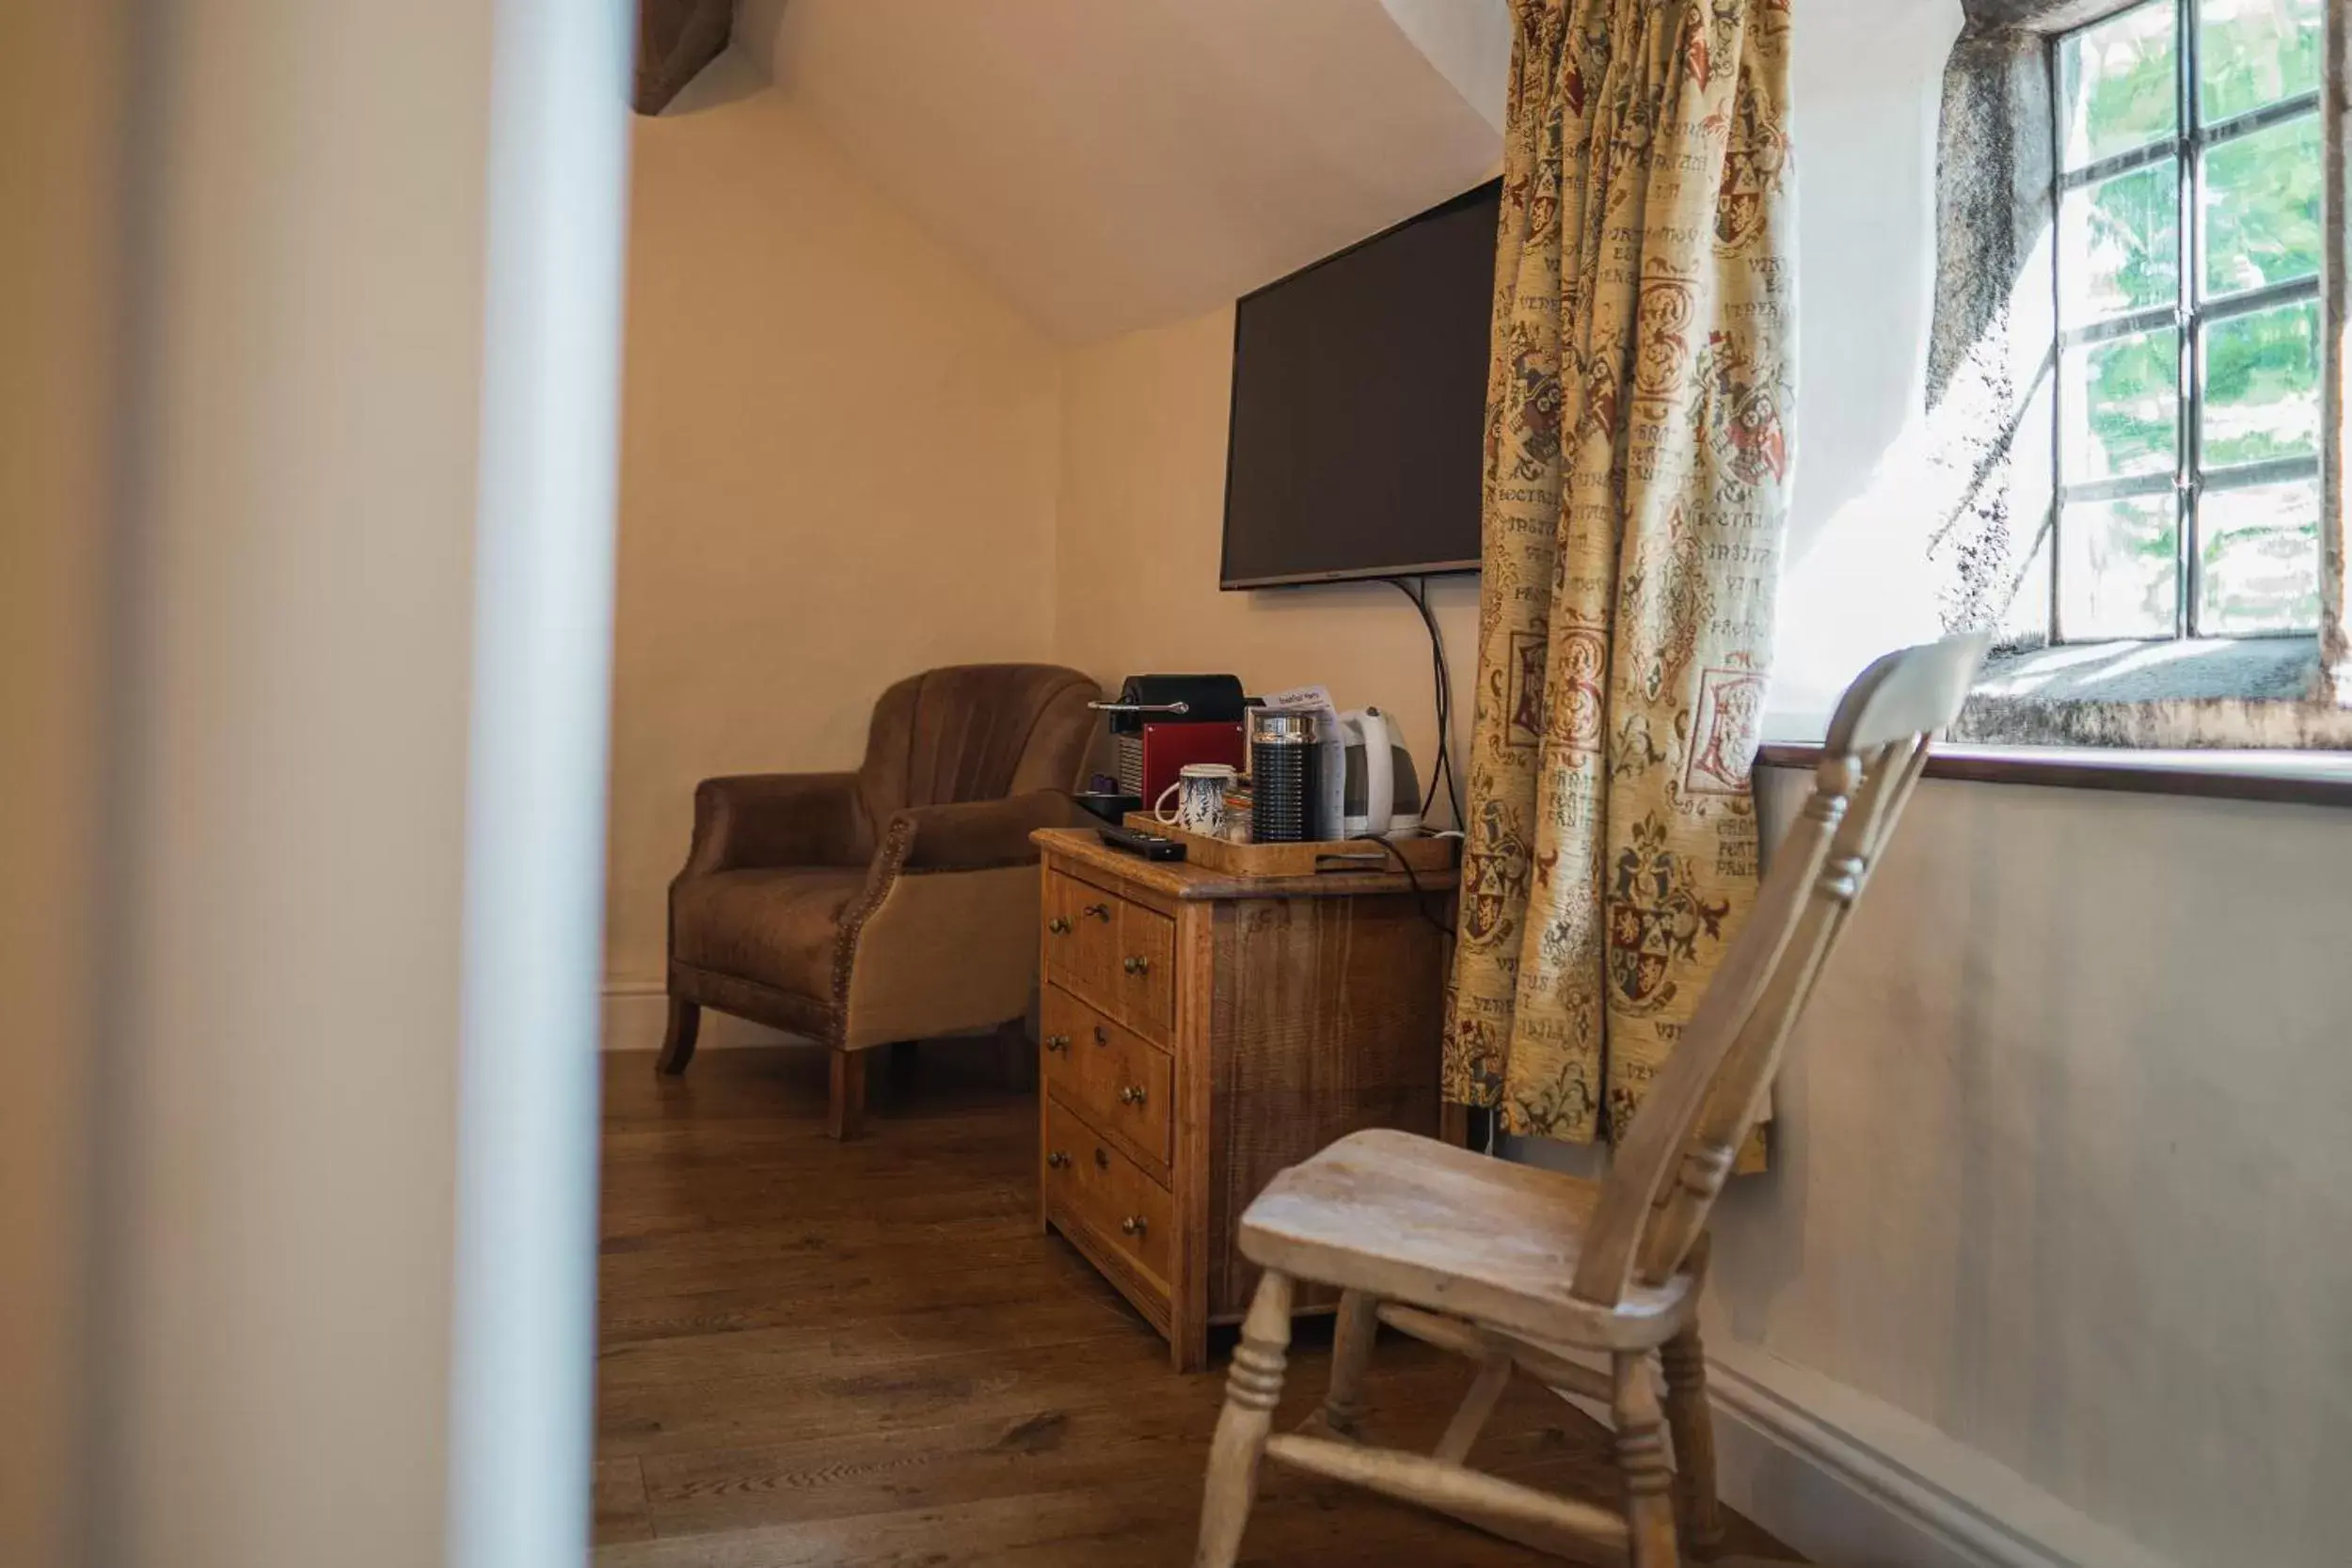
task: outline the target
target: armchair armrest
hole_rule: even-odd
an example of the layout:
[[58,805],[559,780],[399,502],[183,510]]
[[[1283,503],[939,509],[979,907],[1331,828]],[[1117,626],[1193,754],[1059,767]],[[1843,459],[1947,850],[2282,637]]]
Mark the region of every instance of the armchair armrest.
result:
[[873,843],[859,798],[857,774],[842,773],[748,775],[705,779],[696,788],[692,845],[681,878],[727,870],[776,866],[859,866],[872,859]]
[[912,874],[990,869],[1035,863],[1040,856],[1028,835],[1037,829],[1069,825],[1074,808],[1067,795],[1057,790],[1042,790],[1000,800],[912,808],[894,814],[885,832],[883,848],[876,865]]

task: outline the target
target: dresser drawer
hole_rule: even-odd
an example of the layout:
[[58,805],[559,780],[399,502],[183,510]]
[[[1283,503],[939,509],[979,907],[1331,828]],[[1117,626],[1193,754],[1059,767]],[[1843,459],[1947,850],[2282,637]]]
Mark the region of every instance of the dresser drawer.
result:
[[1122,901],[1100,888],[1059,872],[1048,872],[1041,904],[1044,926],[1042,943],[1044,972],[1088,998],[1108,1003],[1118,994],[1113,981],[1121,976],[1120,914]]
[[1115,1255],[1140,1272],[1142,1284],[1165,1302],[1168,1296],[1176,1246],[1174,1212],[1170,1192],[1110,1142],[1095,1132],[1049,1087],[1046,1093],[1043,1183],[1047,1216],[1058,1224],[1082,1230],[1095,1250]]
[[1168,1042],[1173,1030],[1175,1006],[1175,927],[1172,919],[1136,904],[1122,901],[1119,913],[1118,962],[1110,977],[1117,1001],[1114,1010],[1120,1021],[1155,1041]]
[[1163,1183],[1168,1180],[1172,1133],[1172,1063],[1168,1054],[1057,986],[1047,985],[1041,1002],[1042,1076],[1049,1088]]
[[1174,923],[1169,917],[1095,884],[1057,870],[1047,872],[1042,907],[1043,974],[1084,1001],[1152,1041],[1164,1045],[1171,1039],[1174,1021]]

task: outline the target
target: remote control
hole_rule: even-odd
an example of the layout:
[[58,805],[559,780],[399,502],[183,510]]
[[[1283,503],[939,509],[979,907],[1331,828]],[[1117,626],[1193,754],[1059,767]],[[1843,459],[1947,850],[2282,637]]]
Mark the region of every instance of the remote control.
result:
[[1097,829],[1099,836],[1107,845],[1155,862],[1177,862],[1186,859],[1186,847],[1175,839],[1122,826],[1106,825]]

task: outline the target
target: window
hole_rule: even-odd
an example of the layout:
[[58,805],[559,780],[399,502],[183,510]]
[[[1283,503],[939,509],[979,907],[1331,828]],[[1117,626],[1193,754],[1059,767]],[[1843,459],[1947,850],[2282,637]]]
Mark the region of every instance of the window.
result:
[[2052,635],[2057,641],[2309,634],[2319,625],[2322,0],[2148,0],[2051,41],[2058,172],[2058,503],[2052,580]]

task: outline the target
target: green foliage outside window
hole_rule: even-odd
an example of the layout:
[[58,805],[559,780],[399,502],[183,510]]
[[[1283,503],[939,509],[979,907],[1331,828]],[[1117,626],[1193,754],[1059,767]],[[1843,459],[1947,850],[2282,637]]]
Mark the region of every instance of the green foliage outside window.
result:
[[[2174,303],[2199,312],[2200,386],[2180,388],[2181,344],[2170,325],[2078,345],[2062,354],[2061,396],[2073,408],[2060,441],[2068,483],[2094,483],[2172,471],[2183,440],[2183,393],[2194,396],[2204,472],[2317,453],[2320,324],[2316,302],[2307,297],[2233,314],[2230,297],[2317,277],[2321,254],[2322,165],[2318,114],[2282,110],[2292,118],[2211,142],[2186,169],[2169,157],[2064,192],[2060,211],[2061,326],[2074,329]],[[2058,56],[2062,166],[2079,168],[2178,136],[2182,55],[2173,0],[2154,0],[2064,40]],[[2317,504],[2292,485],[2254,492],[2227,510],[2232,527],[2200,530],[2207,578],[2200,631],[2307,628],[2316,618]],[[2312,93],[2321,78],[2321,0],[2192,0],[2199,124],[2211,128]],[[2101,635],[2169,635],[2178,585],[2158,566],[2177,553],[2173,527],[2155,507],[2082,506],[2083,526],[2104,528],[2108,537],[2060,556],[2062,620],[2070,572],[2106,571],[2132,584],[2131,602],[2082,612]],[[2180,181],[2192,179],[2202,257],[2183,256]]]

